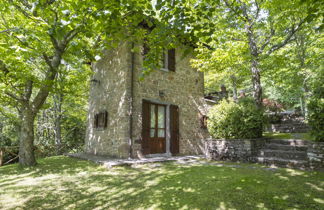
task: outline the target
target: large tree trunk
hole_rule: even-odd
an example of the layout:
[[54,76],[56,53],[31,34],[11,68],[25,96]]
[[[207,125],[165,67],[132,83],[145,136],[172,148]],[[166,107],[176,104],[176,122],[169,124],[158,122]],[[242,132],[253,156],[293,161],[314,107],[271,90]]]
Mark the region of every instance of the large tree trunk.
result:
[[34,121],[35,117],[34,113],[29,109],[31,108],[25,108],[25,109],[21,114],[20,136],[19,159],[19,162],[21,166],[31,166],[36,165],[36,160],[34,154],[34,143],[33,145],[34,137]]
[[263,107],[262,106],[262,89],[260,77],[260,71],[258,67],[258,65],[259,65],[257,60],[252,58],[251,65],[252,80],[253,88],[253,96],[256,103],[259,108]]
[[62,154],[61,153],[62,144],[61,129],[61,124],[62,112],[61,114],[62,108],[62,101],[63,97],[62,94],[58,93],[60,94],[56,94],[53,96],[54,102],[55,128],[54,127],[55,131],[54,133],[55,137],[56,153],[58,155]]
[[252,25],[248,25],[246,28],[247,32],[249,48],[250,48],[251,58],[251,70],[252,78],[253,92],[253,96],[256,103],[259,108],[263,107],[262,106],[262,89],[260,77],[260,73],[259,64],[258,60],[259,56],[257,44],[257,39],[254,34]]
[[259,60],[259,51],[260,53],[257,43],[258,34],[255,34],[254,27],[254,21],[250,16],[248,13],[246,4],[243,4],[241,8],[243,15],[246,19],[244,20],[246,21],[245,26],[246,33],[248,40],[248,44],[250,49],[251,59],[251,72],[252,76],[253,94],[254,99],[257,105],[261,110],[262,107],[262,89],[260,77],[260,72],[258,60]]

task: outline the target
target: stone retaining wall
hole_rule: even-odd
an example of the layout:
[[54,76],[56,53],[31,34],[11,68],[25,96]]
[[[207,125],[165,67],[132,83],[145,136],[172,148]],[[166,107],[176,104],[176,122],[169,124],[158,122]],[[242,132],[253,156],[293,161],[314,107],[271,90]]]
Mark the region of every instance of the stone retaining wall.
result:
[[318,142],[314,143],[310,143],[308,146],[307,151],[307,155],[310,167],[313,168],[323,168],[324,170],[324,142]]
[[[324,142],[315,142],[299,140],[277,140],[265,139],[246,139],[224,140],[211,139],[205,140],[205,149],[207,158],[211,160],[229,160],[234,161],[253,162],[257,162],[264,152],[263,151],[269,150],[269,145],[274,144],[278,145],[280,141],[284,147],[277,152],[285,154],[285,152],[290,153],[295,151],[300,154],[301,152],[305,152],[305,159],[301,159],[297,160],[297,161],[306,162],[305,167],[313,169],[324,169]],[[274,163],[282,161],[286,163],[291,161],[296,163],[296,160],[285,159],[285,157],[262,157],[266,159],[267,158],[274,159],[278,158]],[[288,146],[294,147],[293,149],[287,150],[283,149]],[[305,148],[303,150],[299,149],[301,147]],[[272,151],[276,153],[276,150]]]
[[243,161],[254,161],[254,158],[265,143],[265,140],[261,139],[247,139],[219,140],[211,139],[205,141],[205,147],[206,155],[208,159],[217,160],[222,160]]

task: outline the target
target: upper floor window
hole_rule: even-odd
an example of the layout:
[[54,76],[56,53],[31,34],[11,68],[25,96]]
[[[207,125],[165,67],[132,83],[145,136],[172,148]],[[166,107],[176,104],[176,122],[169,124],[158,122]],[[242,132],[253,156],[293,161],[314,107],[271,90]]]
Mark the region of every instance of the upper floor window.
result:
[[176,68],[175,63],[176,65],[175,58],[176,60],[175,55],[175,49],[172,49],[168,50],[164,50],[161,57],[161,65],[162,69],[170,71],[175,71]]
[[[160,61],[161,69],[167,71],[171,71],[175,72],[176,68],[176,55],[174,47],[173,49],[165,50],[164,49],[160,58]],[[150,50],[148,46],[144,44],[143,49],[143,54],[144,58],[145,56],[149,51]]]

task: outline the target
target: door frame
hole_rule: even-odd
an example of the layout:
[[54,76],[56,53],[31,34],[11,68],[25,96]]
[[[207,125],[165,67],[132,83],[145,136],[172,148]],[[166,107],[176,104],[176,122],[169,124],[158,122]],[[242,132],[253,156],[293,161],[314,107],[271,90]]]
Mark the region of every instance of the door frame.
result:
[[[151,153],[154,154],[162,154],[166,153],[166,131],[167,133],[166,127],[167,123],[166,120],[167,116],[166,109],[167,105],[162,104],[154,103],[149,102],[149,108],[150,106],[149,115],[150,124],[151,124],[152,120],[152,112],[151,108],[153,107],[153,115],[154,115],[153,119],[155,119],[154,124],[154,137],[151,137],[151,135],[152,125],[150,125],[150,134],[148,138],[149,138],[149,144],[151,148],[151,152],[153,147],[155,147],[157,142],[163,142],[161,143],[165,146],[163,148],[157,147],[159,148],[158,150],[162,149],[162,151],[163,153],[156,152],[158,153]],[[161,128],[159,128],[159,107],[163,107],[164,115],[163,113],[164,128],[162,128],[164,132],[164,136],[163,137],[159,137],[158,135],[159,131]]]
[[[166,106],[166,117],[165,121],[166,125],[166,138],[165,136],[166,142],[165,141],[166,148],[165,153],[163,153],[147,154],[144,156],[149,157],[156,157],[165,156],[169,157],[172,156],[170,148],[171,144],[170,143],[171,136],[170,131],[170,105],[172,105],[173,104],[157,100],[151,99],[143,99],[142,102],[145,101],[149,103],[158,105],[162,105]],[[143,143],[141,146],[143,147]],[[142,127],[141,129],[143,129]]]

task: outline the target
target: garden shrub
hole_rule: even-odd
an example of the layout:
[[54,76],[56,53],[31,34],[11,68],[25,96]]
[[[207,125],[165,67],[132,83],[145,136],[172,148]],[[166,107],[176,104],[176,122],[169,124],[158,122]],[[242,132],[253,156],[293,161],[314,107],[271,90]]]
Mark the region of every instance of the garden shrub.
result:
[[243,98],[237,103],[230,101],[224,100],[219,103],[212,108],[209,113],[209,117],[207,125],[209,133],[215,138],[227,138],[225,139],[234,138],[246,138],[244,139],[253,138],[257,138],[262,136],[263,114],[256,106],[253,99],[247,98]]
[[314,139],[316,141],[324,141],[324,87],[320,87],[318,88],[317,88],[313,95],[308,104],[308,122],[311,128],[310,134]]
[[282,115],[280,115],[280,112],[283,111],[283,105],[277,101],[266,98],[262,100],[262,104],[264,109],[267,114],[265,117],[267,118],[266,121],[267,123],[276,124],[281,122],[282,120]]

